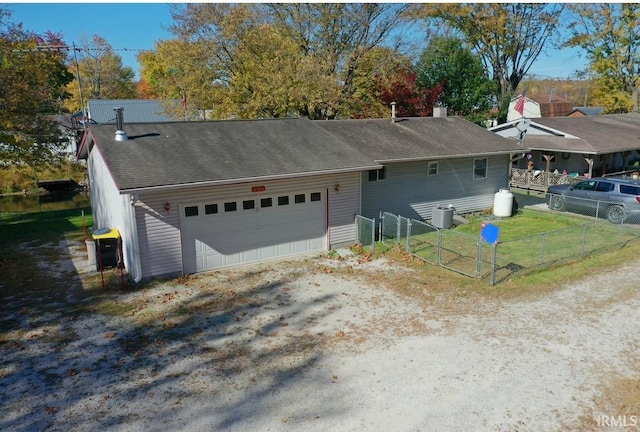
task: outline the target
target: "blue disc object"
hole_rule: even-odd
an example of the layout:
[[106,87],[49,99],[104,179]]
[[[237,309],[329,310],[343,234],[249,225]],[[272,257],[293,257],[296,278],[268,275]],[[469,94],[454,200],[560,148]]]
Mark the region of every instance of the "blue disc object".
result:
[[497,243],[499,238],[499,227],[495,225],[491,224],[487,224],[482,227],[481,234],[482,238],[484,238],[486,242],[493,245]]

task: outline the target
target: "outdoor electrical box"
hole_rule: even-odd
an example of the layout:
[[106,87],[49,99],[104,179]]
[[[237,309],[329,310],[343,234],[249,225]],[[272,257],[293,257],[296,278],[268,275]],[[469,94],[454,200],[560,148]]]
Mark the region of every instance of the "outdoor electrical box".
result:
[[96,270],[102,270],[107,267],[117,267],[119,260],[120,235],[118,230],[115,228],[103,228],[93,232],[92,237],[95,243],[95,252]]

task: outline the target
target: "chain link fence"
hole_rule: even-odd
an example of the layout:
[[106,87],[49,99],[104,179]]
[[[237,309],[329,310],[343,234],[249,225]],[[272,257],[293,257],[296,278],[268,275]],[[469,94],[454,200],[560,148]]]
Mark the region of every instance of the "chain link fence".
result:
[[548,207],[550,212],[561,212],[565,211],[593,218],[594,223],[607,222],[614,224],[635,223],[640,223],[640,204],[635,200],[636,195],[622,196],[620,201],[608,201],[594,200],[582,197],[555,195],[553,194],[548,196]]
[[425,222],[406,218],[389,213],[382,213],[381,218],[380,239],[385,242],[396,242],[413,255],[433,265],[437,265],[462,274],[484,280],[493,285],[544,267],[578,259],[593,253],[619,247],[640,237],[640,229],[620,222],[615,224],[597,217],[605,207],[597,206],[593,219],[567,228],[490,244],[481,237],[449,229],[441,229]]
[[375,245],[376,223],[375,219],[370,219],[360,215],[355,215],[356,238],[356,242],[363,247],[371,247],[372,252],[376,251],[375,250]]

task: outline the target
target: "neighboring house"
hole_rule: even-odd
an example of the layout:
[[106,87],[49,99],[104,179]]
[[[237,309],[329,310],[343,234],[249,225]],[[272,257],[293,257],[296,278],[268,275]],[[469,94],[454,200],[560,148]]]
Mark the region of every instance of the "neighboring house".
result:
[[[128,123],[170,122],[175,120],[163,112],[163,101],[159,100],[145,99],[115,99],[111,100],[93,99],[88,100],[88,118],[92,123],[103,124],[115,124],[116,121],[115,108],[123,108]],[[177,105],[180,101],[174,101]]]
[[[529,150],[524,158],[515,161],[513,165],[514,169],[526,169],[528,161],[533,161],[537,170],[566,172],[582,176],[602,175],[625,172],[637,169],[636,161],[640,162],[640,114],[636,113],[622,114],[593,115],[574,117],[539,118],[532,120],[528,128],[523,144]],[[516,137],[519,132],[516,128],[517,120],[488,129],[504,137]]]
[[576,107],[566,116],[570,117],[577,117],[589,115],[599,115],[603,113],[604,109],[604,107]]
[[533,118],[560,117],[566,116],[574,110],[573,104],[565,98],[560,97],[556,95],[543,95],[533,96],[525,96],[524,111],[522,114],[515,110],[515,106],[520,96],[515,96],[510,102],[507,117],[508,122],[519,119],[523,117],[531,119]]
[[441,203],[452,204],[462,211],[477,211],[492,206],[495,192],[507,186],[510,154],[519,149],[517,142],[500,137],[461,118],[425,118],[343,121],[312,121],[305,119],[243,120],[130,124],[125,110],[123,124],[128,140],[117,142],[114,125],[90,125],[80,148],[78,157],[87,159],[95,228],[117,228],[122,236],[125,265],[135,281],[161,276],[185,274],[327,250],[355,242],[355,214],[377,217],[380,210],[399,212],[403,216],[429,218],[433,206]]

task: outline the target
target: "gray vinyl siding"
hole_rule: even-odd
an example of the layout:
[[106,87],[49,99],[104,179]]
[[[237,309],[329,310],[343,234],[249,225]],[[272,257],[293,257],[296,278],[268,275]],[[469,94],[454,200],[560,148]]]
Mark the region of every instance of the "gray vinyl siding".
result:
[[488,156],[487,179],[474,179],[474,161],[475,157],[439,160],[438,175],[427,176],[427,161],[385,164],[387,171],[385,180],[372,182],[368,180],[368,173],[362,173],[362,214],[368,218],[379,217],[381,210],[416,219],[431,219],[433,208],[439,205],[452,204],[459,213],[479,211],[492,207],[495,195],[498,190],[507,187],[508,183],[509,155]]
[[[140,193],[135,205],[136,221],[140,251],[140,261],[144,278],[183,273],[183,262],[180,229],[180,211],[183,206],[196,204],[210,200],[215,201],[242,198],[257,198],[282,193],[291,193],[307,191],[318,191],[328,195],[329,219],[327,247],[338,244],[353,243],[355,236],[354,217],[359,211],[360,199],[360,172],[342,174],[313,176],[284,180],[257,182],[210,187],[188,188],[168,192]],[[262,192],[251,192],[253,186],[264,186],[266,190]],[[170,203],[170,212],[165,211],[165,203]],[[341,185],[339,192],[334,192],[337,184]]]

